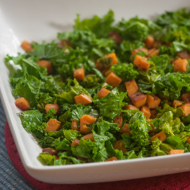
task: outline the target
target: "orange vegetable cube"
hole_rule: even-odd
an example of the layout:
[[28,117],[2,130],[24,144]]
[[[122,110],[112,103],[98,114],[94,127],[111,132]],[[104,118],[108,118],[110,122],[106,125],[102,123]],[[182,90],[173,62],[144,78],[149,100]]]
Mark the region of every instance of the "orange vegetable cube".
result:
[[109,74],[106,79],[105,82],[109,84],[114,87],[118,86],[122,81],[122,79],[116,75],[113,73],[113,72]]
[[145,71],[149,69],[150,68],[150,64],[147,60],[147,58],[137,55],[136,56],[134,60],[134,65],[136,66],[141,70]]
[[112,157],[104,161],[117,161],[117,159],[114,155],[114,157]]
[[161,132],[151,137],[151,141],[154,141],[157,137],[161,142],[162,140],[162,142],[166,140],[166,136],[164,132],[162,130]]
[[151,115],[151,113],[149,107],[145,106],[144,105],[141,109],[141,112],[145,115],[146,119],[149,119]]
[[124,152],[128,151],[127,150],[124,146],[122,142],[124,140],[121,139],[117,141],[116,142],[113,148],[115,149],[122,150]]
[[185,50],[183,51],[182,51],[178,53],[177,52],[177,56],[178,56],[182,59],[190,59],[190,53]]
[[46,132],[48,133],[52,131],[54,132],[59,130],[61,127],[61,122],[56,119],[51,119],[47,122],[46,127]]
[[121,114],[119,115],[121,116],[117,116],[113,119],[113,123],[117,123],[119,128],[121,128],[123,122],[123,118]]
[[136,93],[131,96],[130,97],[131,100],[134,106],[139,107],[140,107],[146,104],[147,99],[147,95],[143,94],[139,92]]
[[169,155],[178,154],[184,153],[184,150],[170,150]]
[[81,95],[77,95],[74,97],[76,104],[86,105],[87,104],[92,103],[92,98],[89,96],[85,94],[79,94]]
[[190,103],[185,103],[187,104],[180,106],[182,110],[183,108],[184,114],[184,116],[188,116],[190,113]]
[[120,45],[123,40],[121,36],[120,37],[120,33],[119,35],[116,31],[112,31],[109,33],[109,37],[110,37],[114,40],[117,45]]
[[64,48],[66,48],[66,46],[72,47],[71,43],[67,40],[66,39],[59,41],[61,42],[61,46]]
[[72,120],[71,127],[72,130],[76,130],[79,131],[78,122],[77,120]]
[[154,38],[151,36],[147,36],[147,37],[145,41],[146,48],[148,49],[152,48],[154,42]]
[[124,110],[140,110],[138,108],[134,106],[129,104],[130,105],[126,105],[124,108]]
[[95,140],[93,136],[93,133],[89,133],[91,134],[88,134],[84,136],[83,137],[84,140],[87,140],[88,139],[92,141],[93,142],[95,142]]
[[190,145],[190,137],[189,137],[186,142],[188,142]]
[[156,109],[159,105],[161,101],[161,99],[154,95],[147,95],[147,101],[148,107],[152,109]]
[[84,134],[88,134],[92,132],[91,131],[87,126],[87,124],[91,124],[97,119],[90,115],[83,115],[80,119],[80,132]]
[[128,94],[128,96],[130,96],[136,93],[137,91],[138,93],[138,89],[139,90],[136,82],[134,81],[136,80],[133,80],[125,82],[126,89]]
[[159,49],[153,48],[149,50],[148,53],[147,57],[150,57],[155,56],[159,54]]
[[74,75],[74,79],[75,78],[79,81],[80,81],[84,80],[85,76],[85,73],[84,68],[78,68],[80,69],[75,69],[74,72],[73,77]]
[[146,53],[148,53],[148,50],[145,48],[138,48],[134,50],[133,50],[130,58],[132,59],[133,56],[137,54],[136,53],[144,51]]
[[106,77],[112,72],[114,72],[112,70],[108,70],[105,72],[103,72],[105,77]]
[[173,103],[173,107],[178,107],[184,104],[185,102],[177,100],[174,100]]
[[23,111],[30,110],[30,103],[23,97],[16,99],[15,104],[17,107]]
[[27,41],[23,41],[21,44],[22,49],[29,53],[30,52],[32,52],[33,51],[32,46],[32,44]]
[[41,67],[45,67],[47,70],[48,75],[49,74],[52,73],[52,69],[53,70],[51,62],[50,62],[46,60],[41,60],[36,63]]
[[152,119],[156,118],[157,114],[157,111],[155,110],[150,110],[151,115],[150,118]]
[[173,62],[174,68],[174,72],[183,71],[181,72],[186,72],[187,67],[188,63],[187,59],[183,59],[179,58]]
[[111,91],[104,88],[102,88],[98,93],[99,98],[102,98],[108,95]]
[[71,147],[73,147],[75,145],[79,145],[79,141],[80,140],[76,139],[71,143]]
[[182,95],[181,96],[182,100],[186,102],[190,102],[190,92],[188,92]]
[[121,133],[126,133],[130,134],[131,137],[132,135],[130,132],[128,124],[125,124],[121,129]]
[[110,53],[110,54],[103,56],[106,58],[112,58],[112,61],[110,65],[113,65],[118,63],[117,58],[115,53]]
[[46,103],[45,108],[47,114],[50,109],[55,109],[56,113],[54,115],[58,114],[60,111],[60,109],[58,105],[54,103],[55,104],[47,104]]

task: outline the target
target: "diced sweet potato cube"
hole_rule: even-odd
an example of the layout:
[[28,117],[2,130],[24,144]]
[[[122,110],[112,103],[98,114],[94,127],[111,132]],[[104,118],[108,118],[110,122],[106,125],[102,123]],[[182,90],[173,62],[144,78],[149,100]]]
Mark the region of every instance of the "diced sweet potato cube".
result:
[[79,131],[78,122],[77,120],[72,120],[71,127],[72,130],[76,130]]
[[152,47],[154,48],[158,48],[160,44],[161,46],[162,42],[160,41],[155,40],[153,43]]
[[50,62],[46,60],[41,60],[36,63],[41,67],[45,67],[47,70],[48,75],[49,74],[52,73],[52,69],[53,71],[52,66],[51,62]]
[[110,37],[114,40],[117,45],[120,45],[123,40],[121,36],[120,37],[120,33],[119,35],[116,31],[112,31],[109,33],[109,37]]
[[139,107],[140,107],[146,104],[147,99],[147,95],[143,94],[139,92],[136,93],[131,96],[130,97],[131,100],[134,106]]
[[183,59],[179,58],[173,62],[174,68],[174,72],[183,71],[181,72],[186,72],[187,67],[188,63],[187,59]]
[[136,56],[134,60],[134,65],[136,66],[141,70],[145,71],[149,69],[150,68],[150,64],[147,60],[147,58],[137,55]]
[[142,106],[141,111],[141,112],[145,115],[146,119],[149,119],[151,115],[151,113],[149,107],[145,106]]
[[93,136],[93,133],[89,133],[91,134],[88,134],[84,136],[83,137],[84,140],[87,140],[88,139],[92,141],[93,142],[95,142],[95,140]]
[[85,94],[82,94],[78,95],[74,97],[76,104],[79,104],[84,105],[92,103],[92,98],[89,96]]
[[54,103],[55,104],[47,104],[46,103],[45,108],[47,114],[50,109],[55,109],[56,113],[54,115],[58,114],[60,111],[60,109],[58,105]]
[[190,145],[190,137],[189,137],[186,142],[188,142]]
[[177,100],[174,100],[173,103],[173,107],[178,107],[184,104],[185,102]]
[[122,79],[116,75],[113,73],[113,72],[109,74],[106,79],[105,82],[109,84],[114,87],[118,86],[122,81]]
[[71,43],[66,39],[62,40],[61,41],[61,46],[64,48],[68,47],[66,46],[72,47]]
[[46,127],[46,132],[49,133],[51,131],[56,132],[54,131],[58,131],[61,127],[61,122],[56,119],[51,119],[47,122]]
[[88,134],[92,132],[91,131],[87,126],[89,124],[91,124],[97,119],[90,115],[83,115],[80,119],[80,132],[84,134]]
[[190,103],[187,103],[185,104],[181,106],[180,105],[181,109],[183,109],[184,113],[184,116],[188,116],[190,113]]
[[21,44],[21,46],[23,49],[24,50],[27,52],[28,52],[28,53],[33,51],[32,46],[32,44],[27,41],[23,41]]
[[182,100],[189,103],[190,101],[190,92],[188,92],[182,95],[181,96]]
[[156,109],[159,105],[161,101],[161,99],[154,95],[147,95],[147,104],[150,109]]
[[117,58],[115,53],[110,53],[110,54],[103,56],[106,58],[112,58],[112,61],[110,65],[113,65],[118,63]]
[[117,161],[117,159],[114,155],[114,157],[112,157],[104,161]]
[[108,95],[111,91],[104,88],[102,88],[98,93],[99,98],[102,98]]
[[124,108],[124,110],[140,110],[138,108],[134,106],[129,104],[130,105],[126,105]]
[[148,53],[148,50],[145,48],[138,48],[134,50],[133,50],[130,58],[132,58],[135,54],[136,56],[136,53],[144,51],[144,52]]
[[98,59],[95,64],[96,68],[101,71],[102,71],[104,67],[103,66],[99,61]]
[[117,116],[113,119],[113,123],[117,123],[119,128],[121,128],[123,122],[123,118],[121,114],[119,115],[121,116]]
[[126,133],[130,134],[131,137],[132,135],[130,132],[128,124],[125,124],[121,129],[121,133]]
[[147,57],[150,57],[155,56],[159,54],[159,49],[153,48],[149,50],[148,53]]
[[157,111],[155,110],[150,110],[151,115],[150,118],[152,119],[156,118],[157,114]]
[[145,41],[146,48],[148,49],[152,48],[154,42],[154,38],[152,36],[148,36]]
[[184,153],[184,150],[170,150],[169,155],[178,154]]
[[136,80],[133,80],[125,82],[126,89],[128,94],[128,96],[130,96],[136,93],[137,91],[138,93],[138,89],[139,90],[136,82],[134,81]]
[[151,141],[154,141],[157,137],[161,142],[162,140],[162,142],[166,140],[166,136],[164,132],[162,130],[161,132],[151,137]]
[[124,140],[121,139],[117,141],[114,146],[114,149],[122,150],[124,152],[128,151],[127,150],[124,146],[122,142]]
[[78,68],[80,69],[75,69],[74,72],[73,77],[74,75],[74,78],[78,80],[79,81],[80,81],[84,80],[85,76],[85,73],[84,68]]
[[108,70],[105,72],[103,72],[105,77],[106,77],[112,72],[114,72],[112,70]]
[[23,111],[30,110],[30,103],[23,97],[16,99],[15,104],[17,107]]
[[178,56],[182,59],[190,59],[190,53],[188,51],[184,50],[185,51],[182,51],[178,53],[177,52],[177,56]]
[[57,150],[53,148],[47,148],[49,147],[45,148],[41,151],[43,152],[47,152],[51,155],[55,155],[59,152]]
[[73,147],[75,145],[79,145],[79,141],[80,140],[76,139],[71,143],[71,147]]

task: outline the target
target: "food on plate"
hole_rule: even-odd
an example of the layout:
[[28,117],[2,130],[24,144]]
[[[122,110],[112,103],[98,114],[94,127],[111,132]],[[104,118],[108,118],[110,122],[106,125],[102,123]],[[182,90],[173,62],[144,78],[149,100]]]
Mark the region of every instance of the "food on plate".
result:
[[[157,17],[154,21],[136,17],[127,20],[123,19],[118,22],[114,22],[114,14],[111,10],[102,18],[95,16],[90,19],[81,20],[78,15],[72,32],[57,33],[59,43],[42,41],[42,43],[23,41],[21,46],[26,53],[20,53],[15,57],[7,55],[5,59],[6,64],[12,64],[10,68],[11,72],[10,84],[12,85],[12,93],[16,100],[15,104],[20,110],[19,116],[26,131],[34,135],[42,149],[38,158],[44,165],[60,165],[123,160],[185,153],[190,151],[190,44],[190,27],[189,23],[190,13],[184,9],[174,12],[167,12]],[[21,67],[13,67],[17,64]]]

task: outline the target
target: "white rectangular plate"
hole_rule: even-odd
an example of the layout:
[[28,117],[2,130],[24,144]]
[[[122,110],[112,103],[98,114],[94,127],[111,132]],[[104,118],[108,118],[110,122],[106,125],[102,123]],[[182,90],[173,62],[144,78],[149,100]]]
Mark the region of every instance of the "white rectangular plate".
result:
[[163,156],[140,159],[127,160],[114,162],[98,163],[92,163],[76,165],[56,166],[43,166],[37,159],[41,149],[33,137],[24,130],[19,119],[16,115],[19,111],[14,104],[15,100],[12,96],[9,82],[8,71],[3,62],[4,57],[8,54],[15,55],[18,51],[22,51],[20,48],[20,42],[24,40],[33,41],[51,40],[56,38],[56,32],[60,32],[71,29],[72,25],[77,13],[81,14],[81,18],[91,17],[95,14],[102,16],[110,9],[114,10],[116,21],[123,17],[127,19],[136,15],[146,18],[153,18],[167,10],[172,11],[185,7],[190,8],[190,4],[189,0],[175,0],[169,1],[161,0],[157,1],[153,0],[103,0],[92,0],[94,1],[84,0],[79,1],[73,0],[66,1],[56,0],[32,0],[34,1],[19,0],[15,1],[11,0],[1,0],[0,5],[0,24],[1,28],[0,33],[0,77],[1,97],[11,131],[23,164],[27,172],[33,177],[41,181],[51,183],[68,184],[87,183],[102,182],[122,180],[140,178],[189,171],[190,167],[189,161],[190,157],[190,153],[170,156]]

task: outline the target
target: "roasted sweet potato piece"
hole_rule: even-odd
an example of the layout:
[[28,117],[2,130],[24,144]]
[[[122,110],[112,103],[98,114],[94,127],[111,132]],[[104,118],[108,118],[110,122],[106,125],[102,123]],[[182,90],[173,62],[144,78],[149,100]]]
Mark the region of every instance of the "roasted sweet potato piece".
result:
[[45,148],[41,151],[43,152],[47,152],[51,155],[55,155],[59,152],[55,149],[53,148]]
[[116,116],[113,120],[113,123],[117,123],[119,128],[121,128],[123,122],[123,118],[121,113],[120,116]]
[[72,120],[71,127],[72,130],[76,130],[79,131],[80,130],[78,126],[78,121],[76,120]]
[[114,155],[114,157],[112,157],[104,161],[117,161],[117,159]]
[[159,105],[161,101],[161,99],[154,95],[147,95],[147,104],[150,109],[156,109]]
[[30,52],[32,52],[33,51],[32,46],[32,44],[27,41],[24,40],[21,44],[22,49],[29,53]]
[[189,137],[186,142],[188,142],[190,145],[190,137]]
[[46,127],[46,132],[49,133],[51,131],[56,132],[54,131],[58,131],[61,127],[61,122],[56,119],[51,119],[47,122]]
[[174,72],[183,71],[181,72],[186,72],[187,67],[188,63],[187,59],[183,59],[179,58],[173,62],[174,68]]
[[147,60],[147,58],[137,55],[136,56],[134,60],[134,65],[136,66],[141,70],[145,71],[149,69],[150,68],[150,64]]
[[15,104],[17,107],[23,111],[30,110],[30,103],[23,97],[16,99]]
[[109,37],[110,37],[114,40],[117,45],[120,45],[123,40],[121,36],[120,37],[120,33],[119,35],[116,31],[112,31],[109,33]]
[[119,140],[118,140],[115,144],[113,148],[115,149],[122,150],[124,152],[128,151],[127,150],[124,146],[122,142],[124,140],[121,139]]
[[161,46],[162,42],[157,40],[156,39],[153,43],[152,48],[158,48],[159,46],[160,44]]
[[109,84],[114,87],[118,86],[122,81],[122,79],[116,75],[113,73],[113,72],[109,74],[106,79],[105,82]]
[[178,107],[184,104],[185,102],[177,100],[174,100],[173,103],[173,107]]
[[87,126],[89,124],[91,124],[97,119],[90,115],[83,115],[80,119],[80,132],[84,134],[88,134],[92,132],[91,131]]
[[177,56],[181,58],[182,59],[190,59],[190,53],[188,51],[184,50],[185,51],[182,51],[178,53],[177,52]]
[[154,41],[154,37],[150,36],[147,36],[146,40],[145,41],[145,45],[147,49],[148,49],[152,48]]
[[47,104],[46,103],[45,108],[47,114],[50,109],[55,109],[56,113],[54,115],[58,114],[60,111],[60,109],[58,105],[54,103],[55,104]]
[[184,152],[183,148],[182,150],[170,150],[170,151],[168,155],[179,154],[184,153]]
[[182,100],[189,103],[190,101],[190,92],[188,92],[182,95],[181,96]]
[[112,60],[110,66],[118,63],[117,58],[115,53],[110,53],[110,54],[103,56],[106,58],[112,58]]
[[98,93],[99,98],[102,98],[108,95],[111,91],[104,88],[102,88]]
[[60,41],[62,47],[65,48],[66,48],[66,46],[72,47],[71,43],[66,39]]
[[99,61],[98,59],[95,64],[95,66],[98,70],[102,71],[104,67],[103,66]]
[[131,96],[130,97],[131,100],[134,106],[139,107],[140,107],[146,104],[147,99],[147,95],[143,94],[139,92],[136,93]]
[[148,53],[148,50],[145,48],[138,48],[134,50],[133,50],[130,58],[132,58],[135,54],[136,56],[136,53],[144,51],[144,52]]
[[157,137],[161,142],[162,140],[162,142],[166,140],[166,136],[164,132],[162,130],[161,132],[151,137],[151,141],[154,141]]
[[140,110],[138,108],[134,106],[129,104],[130,105],[126,105],[124,108],[124,110]]
[[151,115],[150,108],[147,106],[142,106],[142,107],[140,111],[145,115],[146,119],[149,119]]
[[79,145],[79,141],[80,140],[76,139],[71,143],[71,147],[73,147],[75,145]]
[[105,72],[101,71],[103,72],[105,77],[106,77],[112,72],[114,72],[112,70],[108,70]]
[[128,94],[128,96],[130,96],[136,93],[137,91],[138,93],[138,89],[139,90],[136,82],[134,81],[136,80],[133,80],[125,82],[126,89]]
[[51,71],[53,71],[51,62],[50,62],[46,60],[41,60],[36,63],[41,67],[45,67],[47,70],[48,75],[49,74],[53,72]]
[[130,132],[128,124],[126,124],[120,129],[121,133],[126,133],[130,134],[131,137],[132,135]]
[[84,80],[85,76],[85,73],[84,68],[78,68],[80,69],[76,69],[75,68],[74,73],[73,75],[76,80],[80,81]]
[[190,113],[190,103],[187,103],[185,104],[181,106],[180,105],[181,109],[183,109],[184,113],[184,116],[188,116]]
[[149,50],[148,53],[147,57],[151,57],[159,54],[159,49],[153,48]]
[[91,134],[88,134],[84,136],[83,137],[84,140],[87,140],[88,139],[92,141],[93,142],[95,142],[95,140],[93,136],[93,133],[89,133]]
[[78,95],[74,97],[76,104],[86,105],[87,104],[92,103],[92,98],[89,96],[85,94],[82,94]]
[[150,118],[151,119],[152,119],[156,118],[157,114],[157,111],[155,110],[150,110],[151,115]]

